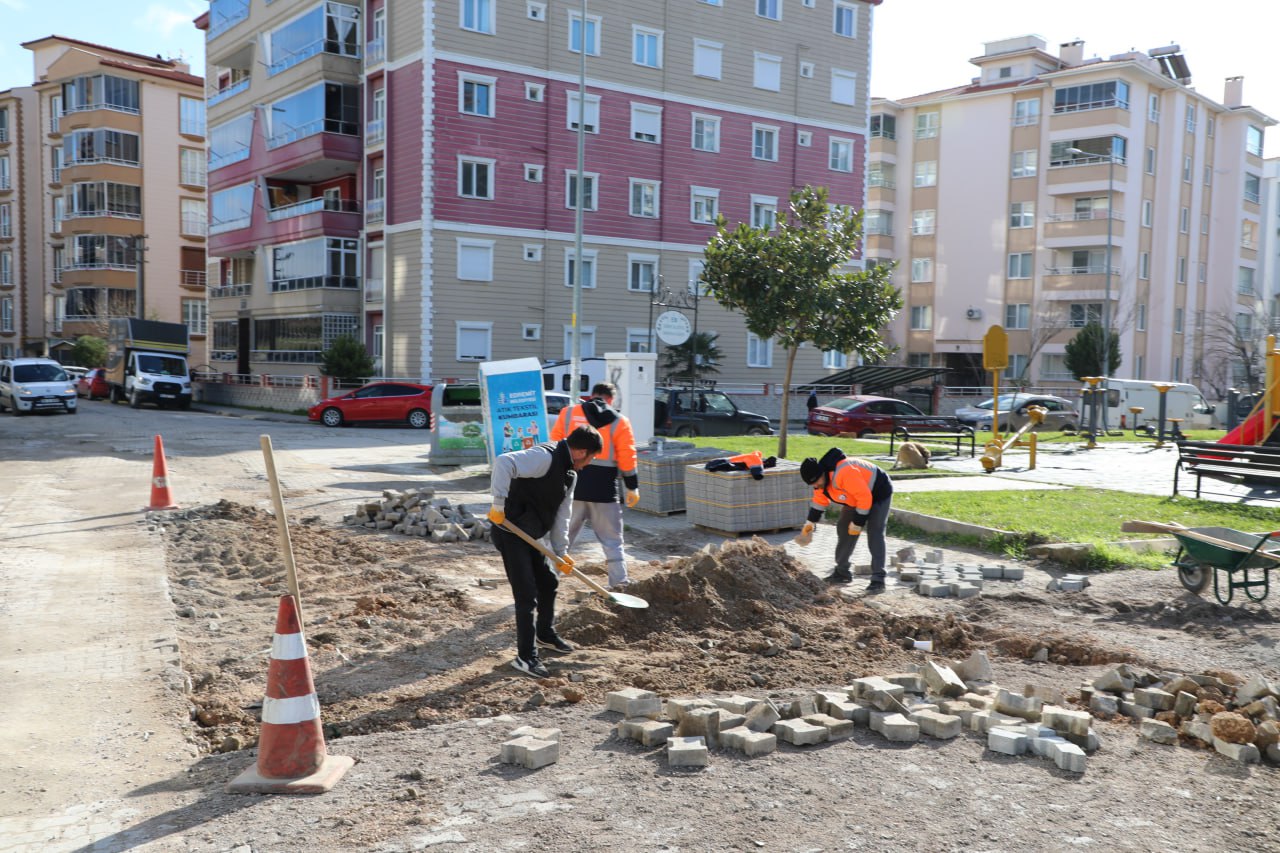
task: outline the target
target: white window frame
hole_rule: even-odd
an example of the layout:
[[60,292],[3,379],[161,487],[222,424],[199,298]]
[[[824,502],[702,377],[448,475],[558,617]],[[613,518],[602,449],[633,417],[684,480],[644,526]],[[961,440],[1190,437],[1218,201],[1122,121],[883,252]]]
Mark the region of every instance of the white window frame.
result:
[[1007,254],[1007,262],[1006,277],[1011,280],[1023,280],[1032,278],[1034,272],[1032,252],[1016,252]]
[[927,304],[922,305],[914,305],[910,307],[909,320],[909,329],[912,331],[928,331],[932,329],[932,306]]
[[[694,76],[708,79],[721,80],[723,73],[723,43],[698,38],[694,38],[693,61],[692,72]],[[710,66],[712,58],[714,61],[714,74]],[[699,64],[700,57],[703,61],[701,71]]]
[[[627,290],[631,292],[652,293],[656,291],[658,282],[660,278],[660,256],[653,254],[627,253]],[[634,287],[634,273],[636,268],[649,264],[652,268],[652,279],[648,288]]]
[[[690,221],[699,224],[714,225],[719,212],[719,201],[720,189],[696,186],[690,186]],[[709,202],[712,214],[709,218],[697,218],[697,211],[700,201]]]
[[[832,171],[849,173],[853,171],[855,145],[852,139],[836,137],[829,137],[828,169]],[[837,150],[841,151],[841,156],[837,158]]]
[[696,293],[700,296],[705,296],[707,293],[706,283],[700,280],[705,267],[705,261],[699,258],[689,258],[687,269],[688,275],[686,289],[692,295]]
[[918,113],[915,115],[913,131],[915,139],[924,139],[935,138],[939,135],[940,123],[940,112],[936,110]]
[[1190,221],[1190,209],[1186,206],[1181,206],[1179,213],[1179,232],[1184,234],[1189,233]]
[[[589,269],[589,275],[584,277],[582,289],[596,289],[598,280],[598,250],[590,249],[583,249],[583,264]],[[574,287],[571,268],[575,257],[575,248],[564,248],[564,282],[566,287]]]
[[1149,175],[1154,175],[1156,171],[1156,149],[1153,147],[1148,147],[1145,149],[1144,172]]
[[1185,155],[1183,168],[1182,179],[1184,183],[1192,183],[1193,159],[1191,155]]
[[[664,31],[658,29],[632,24],[632,63],[641,67],[659,69],[663,68],[664,48]],[[656,54],[654,63],[640,61],[639,50],[642,38],[655,40]]]
[[540,164],[524,163],[523,168],[524,179],[526,182],[541,183],[544,179],[544,166]]
[[[467,321],[457,320],[455,324],[455,360],[461,362],[470,362],[489,361],[492,357],[492,345],[493,321]],[[483,354],[463,356],[463,336],[467,333],[481,333],[484,340]]]
[[937,186],[937,172],[939,163],[935,160],[929,160],[927,161],[917,161],[914,163],[913,176],[913,186],[917,188]]
[[[465,31],[490,35],[496,35],[496,22],[497,18],[496,9],[497,0],[459,0],[459,27]],[[485,18],[486,28],[479,25],[473,26],[466,26],[467,6],[472,6],[478,11],[483,8],[486,13]]]
[[915,236],[922,236],[931,235],[936,233],[936,223],[937,213],[936,209],[920,209],[912,211],[912,234]]
[[[601,16],[588,14],[586,18],[586,31],[584,40],[588,42],[586,46],[588,56],[600,56],[602,20]],[[575,46],[573,36],[575,23],[581,23],[581,10],[568,9],[568,27],[567,36],[569,52],[576,54],[580,52]]]
[[542,22],[546,20],[546,3],[542,2],[526,2],[526,17],[530,20]]
[[753,88],[769,91],[779,92],[781,88],[782,76],[782,56],[755,51],[753,55]]
[[[628,205],[629,215],[635,217],[656,219],[660,217],[660,194],[661,182],[649,179],[630,178],[628,190]],[[652,193],[652,213],[643,213],[643,207],[640,208],[641,212],[637,212],[636,197],[636,190],[641,187],[650,189]]]
[[[463,237],[456,237],[455,241],[456,249],[456,278],[461,281],[493,281],[493,265],[495,241]],[[475,271],[464,269],[464,250],[477,250],[483,250],[487,255],[486,269],[482,269]]]
[[[492,118],[496,116],[496,102],[497,78],[461,70],[457,72],[458,86],[457,92],[458,112],[464,115]],[[489,91],[488,103],[489,111],[485,112],[470,111],[465,108],[465,86],[469,83],[488,87]],[[385,100],[385,89],[379,89],[383,94]]]
[[541,340],[542,324],[538,323],[521,323],[521,340],[526,341],[534,341]]
[[[583,105],[583,117],[586,134],[600,134],[600,113],[601,95],[587,93]],[[567,90],[566,128],[570,131],[577,133],[577,126],[579,95],[577,90]]]
[[[834,0],[833,7],[833,33],[837,36],[852,39],[857,39],[858,17],[857,13],[858,9],[855,4],[844,0]],[[847,13],[848,31],[842,31],[841,24],[842,12]]]
[[524,83],[525,99],[531,102],[543,102],[545,95],[545,84],[527,81]]
[[542,254],[543,246],[536,244],[523,244],[523,252],[522,256],[525,261],[532,262],[541,262],[542,258]]
[[[649,353],[655,350],[654,332],[650,329],[644,328],[626,327],[626,352],[638,352]],[[644,348],[636,348],[636,344],[641,346]]]
[[747,333],[746,368],[772,368],[773,342],[772,338],[762,339],[748,331]]
[[1181,284],[1187,283],[1187,260],[1186,256],[1178,256],[1176,262],[1176,283]]
[[848,364],[848,354],[837,350],[827,350],[822,352],[822,367],[826,370],[842,370],[847,368]]
[[1024,201],[1022,202],[1011,202],[1010,207],[1009,229],[1022,229],[1033,228],[1035,224],[1035,201]]
[[1146,303],[1138,303],[1136,307],[1135,318],[1135,330],[1141,332],[1147,331],[1147,307]]
[[1038,172],[1038,151],[1033,149],[1012,152],[1011,178],[1035,177]]
[[[595,343],[596,333],[596,326],[579,326],[579,340],[580,358],[590,358],[595,356],[596,347]],[[573,326],[565,324],[563,328],[563,340],[562,357],[569,360],[572,356],[572,342]]]
[[831,68],[829,100],[833,103],[848,106],[854,106],[857,102],[857,74],[853,71],[837,68]]
[[[754,0],[755,10],[755,15],[768,20],[781,21],[783,12],[782,5],[783,0]],[[767,14],[772,11],[774,14]]]
[[[778,198],[774,196],[769,196],[752,194],[750,198],[751,210],[751,228],[762,228],[771,232],[776,226],[778,210]],[[767,225],[761,223],[767,219]]]
[[1030,328],[1030,303],[1007,303],[1005,307],[1005,328],[1011,330],[1025,330]]
[[1150,280],[1150,258],[1151,256],[1149,251],[1144,251],[1139,253],[1138,276],[1139,280]]
[[934,261],[932,257],[911,258],[911,283],[926,283],[934,281]]
[[1041,101],[1039,97],[1019,99],[1014,101],[1013,126],[1027,126],[1038,125],[1040,118],[1040,109]]
[[[495,196],[496,172],[496,160],[492,158],[485,158],[459,154],[457,158],[458,162],[457,181],[457,197],[481,200],[493,200]],[[488,195],[463,194],[463,175],[465,167],[469,165],[484,165],[488,171]]]
[[[780,128],[777,126],[752,123],[752,159],[771,162],[777,162],[779,157],[779,134]],[[771,140],[767,152],[761,142],[766,139]],[[764,156],[769,154],[773,156]]]
[[[599,200],[599,173],[591,172],[583,172],[584,186],[590,190],[586,193],[588,204],[583,208],[585,213],[598,210]],[[565,208],[572,210],[576,208],[576,197],[571,190],[577,176],[577,169],[565,169]]]
[[1153,203],[1151,199],[1143,199],[1141,203],[1141,227],[1149,228],[1153,227]]
[[797,133],[797,141],[796,143],[798,147],[811,147],[812,143],[813,132],[808,130],[799,130]]
[[[653,144],[662,144],[662,122],[663,106],[637,102],[631,102],[630,109],[630,140]],[[642,138],[645,125],[650,122],[653,124],[651,138]]]
[[[691,117],[691,146],[693,150],[711,153],[718,153],[720,149],[721,117],[709,114],[693,113]],[[713,129],[713,147],[699,147],[698,142],[698,127],[700,122]],[[704,132],[702,141],[706,142],[707,138]]]

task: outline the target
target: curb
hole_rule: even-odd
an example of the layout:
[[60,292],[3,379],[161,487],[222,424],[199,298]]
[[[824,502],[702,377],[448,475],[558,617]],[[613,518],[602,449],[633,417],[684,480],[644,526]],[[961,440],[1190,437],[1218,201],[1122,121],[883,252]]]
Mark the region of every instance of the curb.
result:
[[[947,533],[971,535],[986,539],[998,536],[1017,536],[1014,532],[937,517],[900,509],[891,509],[891,516],[903,523],[913,526],[930,533]],[[1158,538],[1154,539],[1123,540],[1106,543],[1113,546],[1126,548],[1137,553],[1160,552],[1176,547],[1179,543],[1173,538]],[[1051,543],[1059,547],[1075,546],[1080,547],[1085,543]]]

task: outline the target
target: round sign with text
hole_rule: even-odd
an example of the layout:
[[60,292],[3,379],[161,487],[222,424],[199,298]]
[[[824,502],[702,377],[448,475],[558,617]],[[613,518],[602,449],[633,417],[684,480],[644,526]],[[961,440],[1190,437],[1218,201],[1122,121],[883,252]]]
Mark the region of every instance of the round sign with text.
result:
[[676,346],[684,343],[690,338],[692,330],[690,319],[679,311],[667,311],[657,316],[655,324],[655,331],[658,338],[664,343],[671,346]]

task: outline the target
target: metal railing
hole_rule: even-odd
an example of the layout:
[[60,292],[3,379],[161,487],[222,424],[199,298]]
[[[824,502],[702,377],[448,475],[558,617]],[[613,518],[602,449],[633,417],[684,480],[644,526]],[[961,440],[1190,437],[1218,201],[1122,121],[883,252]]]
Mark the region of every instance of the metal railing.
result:
[[193,287],[205,287],[207,283],[207,272],[202,270],[188,270],[184,269],[179,271],[180,284],[184,286]]
[[0,129],[0,143],[5,143],[9,142],[9,134],[8,129],[9,128],[5,127]]
[[[1105,209],[1087,211],[1062,213],[1051,213],[1046,216],[1046,221],[1051,222],[1106,220],[1109,212]],[[1110,213],[1110,218],[1114,220],[1124,220],[1123,212],[1113,209]]]
[[896,189],[896,181],[891,178],[877,177],[873,175],[868,179],[868,187],[873,188]]
[[64,106],[63,115],[69,115],[77,113],[98,110],[105,110],[119,112],[132,115],[139,115],[141,110],[137,107],[132,107],[110,103],[103,101],[71,106]]
[[268,221],[277,221],[323,211],[343,213],[360,213],[360,208],[358,202],[344,199],[330,200],[323,197],[317,197],[270,209],[267,215]]
[[97,218],[117,218],[135,220],[141,220],[142,216],[140,210],[136,211],[122,211],[116,210],[105,209],[101,210],[73,210],[69,211],[64,214],[64,219]]
[[250,295],[252,290],[252,283],[240,283],[236,284],[221,285],[209,288],[208,295],[210,299],[219,298],[246,297]]
[[9,190],[12,188],[11,183],[11,178],[7,175],[0,178],[0,190]]
[[1106,99],[1075,104],[1055,105],[1053,110],[1054,114],[1061,114],[1117,107],[1128,110],[1129,106],[1128,101],[1114,97]]
[[366,66],[371,66],[380,64],[384,61],[385,55],[385,40],[381,38],[369,39],[365,47],[365,62]]
[[222,155],[215,155],[211,152],[209,156],[208,165],[208,171],[213,171],[238,162],[248,159],[250,155],[250,148],[247,146]]
[[105,270],[134,272],[137,268],[137,264],[132,264],[105,262],[74,262],[74,261],[66,264],[63,268],[64,271],[98,271]]
[[[219,22],[213,23],[211,14],[211,23],[206,36],[206,40],[213,40],[249,17],[249,3],[245,0],[240,8],[225,14]],[[217,5],[224,6],[225,4]]]
[[251,82],[251,77],[246,77],[214,93],[207,96],[206,102],[206,106],[213,106],[247,90],[250,86]]
[[352,276],[339,276],[319,275],[287,279],[277,279],[270,282],[271,292],[286,292],[309,289],[360,289],[359,278]]
[[[1106,266],[1096,265],[1090,265],[1079,267],[1050,267],[1045,270],[1046,275],[1099,275],[1107,273]],[[1120,271],[1118,267],[1114,267],[1110,270],[1113,275],[1117,275]]]

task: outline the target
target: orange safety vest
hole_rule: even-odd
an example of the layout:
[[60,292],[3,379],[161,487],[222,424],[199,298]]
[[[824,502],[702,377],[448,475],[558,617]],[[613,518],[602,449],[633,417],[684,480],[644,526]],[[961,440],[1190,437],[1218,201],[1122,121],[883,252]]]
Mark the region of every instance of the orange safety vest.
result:
[[[602,440],[602,451],[592,460],[591,465],[616,467],[623,477],[636,475],[637,463],[634,435],[630,420],[620,414],[614,422],[598,429]],[[582,405],[578,404],[563,409],[559,414],[551,432],[551,441],[561,441],[578,426],[590,425],[584,413]]]
[[872,486],[877,476],[884,476],[876,464],[857,458],[847,457],[839,462],[834,471],[824,478],[814,489],[810,508],[822,512],[833,502],[853,508],[862,513],[869,512],[873,503]]

